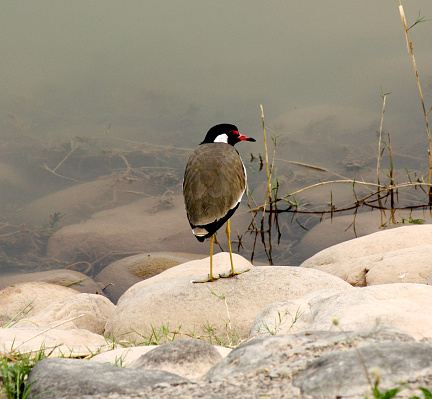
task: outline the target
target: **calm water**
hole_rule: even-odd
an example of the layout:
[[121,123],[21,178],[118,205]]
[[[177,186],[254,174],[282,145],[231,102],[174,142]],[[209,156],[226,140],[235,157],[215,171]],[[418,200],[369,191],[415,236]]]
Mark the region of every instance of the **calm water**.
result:
[[[388,92],[383,132],[391,132],[394,151],[421,158],[427,157],[424,119],[410,56],[407,49],[397,1],[364,1],[288,2],[228,1],[208,2],[185,0],[179,3],[151,1],[43,1],[4,2],[0,16],[1,54],[0,143],[4,148],[11,143],[34,146],[57,146],[67,144],[77,136],[88,139],[106,134],[123,139],[187,148],[194,148],[213,124],[227,122],[236,124],[242,132],[258,139],[257,145],[247,144],[239,150],[244,154],[263,151],[259,104],[264,106],[267,126],[280,132],[287,145],[281,145],[278,158],[316,164],[337,170],[341,168],[338,154],[309,150],[331,140],[337,143],[358,147],[356,162],[375,155],[382,103],[381,92]],[[432,105],[432,21],[417,25],[410,32],[427,108]],[[410,26],[420,14],[432,20],[432,3],[428,0],[411,0],[403,5]],[[41,192],[29,190],[20,200],[26,204],[41,196]],[[71,185],[59,179],[48,183],[50,192]],[[288,144],[294,140],[304,144],[296,150]],[[258,186],[261,178],[251,176],[252,181]],[[174,162],[180,173],[184,165]],[[0,184],[5,184],[6,178],[0,174]],[[3,158],[4,165],[15,164]],[[30,173],[29,184],[35,183]]]

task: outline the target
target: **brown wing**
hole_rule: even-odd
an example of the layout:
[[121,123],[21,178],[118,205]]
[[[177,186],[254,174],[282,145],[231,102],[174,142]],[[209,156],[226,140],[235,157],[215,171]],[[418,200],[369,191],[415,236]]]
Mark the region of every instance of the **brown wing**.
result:
[[230,209],[234,208],[243,194],[246,184],[246,180],[243,163],[238,153],[233,146],[223,143],[213,143],[209,144],[203,144],[198,147],[190,157],[187,164],[184,177],[183,188],[186,210],[191,224],[197,226],[203,226],[213,222],[224,217]]

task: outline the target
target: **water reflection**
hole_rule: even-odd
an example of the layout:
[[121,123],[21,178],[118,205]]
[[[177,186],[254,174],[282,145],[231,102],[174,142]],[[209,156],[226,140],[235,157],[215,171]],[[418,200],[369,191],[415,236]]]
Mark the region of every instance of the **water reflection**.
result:
[[[177,231],[167,229],[155,218],[155,239],[148,247],[129,238],[109,256],[100,261],[101,253],[87,250],[75,258],[61,257],[48,243],[48,238],[63,227],[83,224],[93,231],[104,228],[89,223],[103,212],[141,200],[143,216],[171,213],[167,220],[174,225],[186,222],[178,197],[185,161],[208,127],[221,122],[235,123],[245,134],[261,137],[259,104],[265,104],[267,126],[278,135],[275,170],[282,195],[339,175],[352,179],[375,181],[377,137],[381,115],[381,88],[390,92],[384,120],[385,133],[391,132],[396,177],[400,180],[420,177],[428,170],[424,122],[410,58],[407,53],[397,4],[369,0],[361,3],[334,1],[314,5],[283,3],[237,2],[231,4],[184,1],[181,8],[158,2],[130,1],[127,5],[113,1],[54,3],[47,1],[5,4],[0,19],[3,60],[0,131],[0,203],[1,273],[28,271],[46,261],[46,267],[62,267],[79,262],[84,271],[90,263],[94,273],[109,261],[132,251],[172,250],[207,253],[207,246],[196,246],[187,226]],[[282,264],[298,264],[307,252],[302,236],[320,221],[320,217],[285,215],[279,219],[280,245],[273,242],[273,261]],[[430,46],[432,23],[423,23],[411,31],[426,104],[432,104],[432,78]],[[256,147],[241,147],[244,161],[251,150],[255,159],[247,162],[249,184],[257,205],[264,203],[266,178],[257,161],[263,154],[262,137]],[[302,193],[296,200],[314,207],[326,206],[331,200],[341,205],[352,200],[352,188],[340,186]],[[238,230],[238,251],[249,258],[255,237],[246,231],[251,220],[246,203],[232,227]],[[414,21],[420,9],[427,19],[432,17],[430,2],[421,0],[404,5],[408,20]],[[267,248],[256,246],[255,258],[265,262]],[[120,222],[119,231],[134,224],[134,214],[127,213],[127,222]],[[416,201],[423,195],[419,189],[403,201]],[[383,175],[390,168],[387,151],[383,158]],[[327,172],[306,168],[292,162],[319,166]],[[68,252],[77,253],[78,244]],[[117,219],[110,215],[113,227]],[[137,234],[133,229],[124,234]]]

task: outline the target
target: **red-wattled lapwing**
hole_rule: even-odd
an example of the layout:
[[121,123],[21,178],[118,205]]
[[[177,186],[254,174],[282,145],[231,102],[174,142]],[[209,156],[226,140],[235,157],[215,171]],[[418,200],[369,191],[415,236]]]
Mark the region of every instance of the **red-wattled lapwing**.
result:
[[[187,216],[193,232],[199,242],[203,242],[205,238],[210,238],[210,273],[208,279],[199,282],[213,281],[220,277],[230,277],[246,271],[236,272],[233,265],[230,237],[230,219],[238,207],[246,187],[246,171],[240,156],[234,145],[241,141],[256,141],[239,133],[236,126],[229,124],[220,124],[211,128],[203,141],[190,157],[186,166],[183,183],[183,192]],[[231,272],[214,277],[212,271],[212,262],[214,234],[225,222],[231,263]]]

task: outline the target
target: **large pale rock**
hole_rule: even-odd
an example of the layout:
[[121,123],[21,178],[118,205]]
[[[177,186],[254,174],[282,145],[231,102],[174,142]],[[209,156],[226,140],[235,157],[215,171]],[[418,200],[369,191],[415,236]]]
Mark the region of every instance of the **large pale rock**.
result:
[[300,266],[318,269],[333,274],[355,286],[364,286],[368,284],[368,271],[377,267],[371,278],[369,283],[394,282],[398,279],[402,282],[409,281],[423,282],[430,275],[428,261],[431,247],[424,247],[432,244],[432,225],[412,225],[378,232],[342,243],[326,249],[318,253],[305,261]]
[[[116,306],[106,298],[100,295],[82,293],[67,298],[63,300],[52,303],[36,314],[30,317],[26,317],[25,321],[21,321],[16,326],[23,327],[35,325],[41,328],[55,327],[59,329],[84,329],[97,334],[103,334],[105,323],[112,314]],[[68,320],[72,320],[65,323],[63,323]]]
[[[210,325],[216,335],[237,334],[241,338],[246,338],[253,320],[264,306],[278,300],[300,297],[311,291],[328,288],[342,287],[349,290],[353,289],[349,284],[331,275],[314,270],[295,267],[254,267],[250,271],[228,279],[222,279],[206,284],[192,283],[190,276],[156,282],[137,291],[120,301],[111,319],[108,320],[105,331],[105,335],[111,335],[116,339],[130,339],[139,341],[151,336],[153,327],[158,331],[163,325],[174,332],[181,328],[181,333],[209,334],[207,327]],[[208,270],[208,264],[204,258],[201,270]],[[226,262],[225,269],[229,269],[229,262]]]
[[133,285],[141,281],[152,277],[172,267],[189,261],[193,259],[202,259],[204,255],[197,255],[182,253],[145,253],[124,258],[114,262],[104,268],[95,278],[95,280],[101,282],[103,287],[107,287],[103,290],[113,302],[117,302],[120,296],[129,288]]
[[[422,245],[414,247],[400,249],[388,252],[381,256],[372,256],[369,263],[367,258],[363,258],[363,266],[367,271],[365,275],[366,286],[373,285],[402,282],[407,283],[417,283],[430,284],[430,278],[432,275],[432,244],[430,245]],[[361,261],[360,258],[356,263]]]
[[26,282],[31,282],[40,281],[53,284],[61,285],[67,287],[71,287],[77,291],[89,293],[101,293],[102,288],[89,277],[82,273],[76,271],[65,269],[56,269],[47,271],[31,273],[7,275],[0,276],[0,290],[11,285]]
[[31,282],[27,283],[23,283],[10,286],[0,291],[0,318],[4,324],[20,313],[19,318],[32,316],[41,311],[52,303],[78,294],[79,292],[73,289],[43,282]]
[[183,377],[191,379],[196,379],[200,377],[204,374],[222,358],[221,354],[211,345],[199,339],[183,339],[173,341],[164,345],[158,346],[151,351],[143,355],[131,364],[131,368],[146,370],[161,370],[177,374]]
[[[432,224],[432,217],[429,212],[417,211],[411,211],[397,210],[394,216],[395,221],[400,223],[394,224],[388,222],[392,215],[388,211],[382,214],[378,211],[358,213],[355,217],[353,215],[337,216],[324,220],[309,230],[294,249],[295,252],[302,261],[312,256],[325,249],[343,242],[378,232],[398,230],[399,228],[418,227],[432,228],[425,225],[408,225],[401,222],[404,219],[422,219],[428,224]],[[417,245],[427,244],[430,243],[426,238],[419,241]],[[386,230],[382,230],[382,223],[386,223]],[[389,249],[397,249],[395,246]],[[365,252],[363,256],[369,254]]]
[[107,343],[104,337],[86,330],[78,329],[67,330],[35,328],[28,328],[13,327],[11,328],[0,328],[0,334],[1,350],[7,353],[11,353],[12,349],[16,353],[22,353],[37,352],[42,349],[46,354],[50,354],[54,356],[87,356],[96,353],[107,345]]
[[[432,286],[417,284],[401,284],[393,284],[377,285],[342,291],[326,290],[312,292],[300,298],[272,304],[263,309],[252,324],[251,335],[264,334],[269,334],[267,325],[273,333],[293,333],[309,331],[349,330],[357,330],[371,327],[382,324],[391,325],[406,331],[417,339],[432,339],[432,304],[429,299],[432,295]],[[298,314],[297,320],[293,324],[291,316]],[[338,321],[338,327],[333,323],[334,319]]]
[[[210,257],[206,258],[186,262],[168,269],[160,273],[155,276],[135,284],[126,291],[121,297],[118,302],[119,304],[127,299],[136,292],[157,282],[175,279],[180,277],[189,276],[191,280],[195,280],[204,279],[209,273]],[[230,271],[230,262],[229,253],[222,252],[214,255],[213,258],[213,272],[214,276]],[[234,265],[237,270],[250,269],[254,267],[251,263],[241,256],[237,254],[233,254],[233,261]]]
[[[47,250],[48,255],[65,261],[75,262],[77,254],[83,253],[90,254],[96,260],[110,253],[124,254],[165,251],[169,247],[172,252],[208,253],[209,245],[198,242],[191,232],[189,224],[185,215],[183,196],[175,196],[172,205],[168,206],[163,205],[158,198],[146,198],[130,204],[95,213],[91,218],[82,223],[64,227],[50,237]],[[232,224],[241,230],[247,228],[249,216],[237,211],[232,220]],[[223,235],[220,242],[224,243]]]

